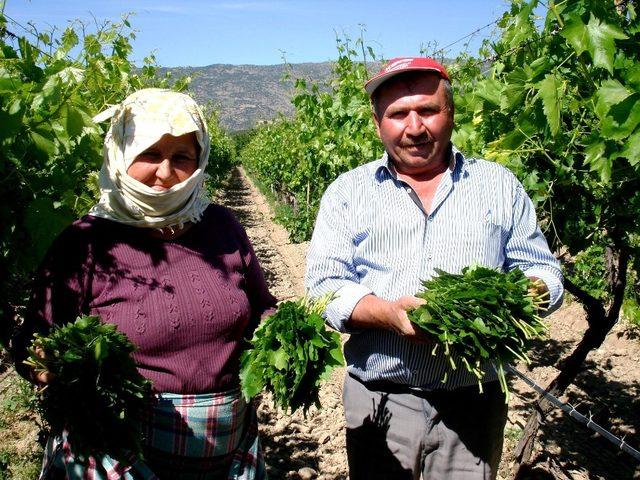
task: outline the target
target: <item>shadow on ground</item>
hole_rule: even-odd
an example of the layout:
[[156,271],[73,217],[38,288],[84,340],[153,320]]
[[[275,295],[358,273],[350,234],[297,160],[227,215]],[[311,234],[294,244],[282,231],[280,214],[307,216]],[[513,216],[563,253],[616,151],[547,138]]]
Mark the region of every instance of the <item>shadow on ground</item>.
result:
[[[258,417],[261,426],[272,425],[277,434],[273,435],[267,435],[261,434],[260,440],[262,444],[269,478],[276,480],[280,479],[291,478],[291,472],[296,472],[302,468],[311,468],[317,472],[319,468],[319,460],[317,454],[320,445],[311,432],[302,431],[300,424],[294,421],[283,422],[279,417],[277,410],[272,404],[265,408],[258,407]],[[259,402],[264,402],[262,394],[259,398]]]

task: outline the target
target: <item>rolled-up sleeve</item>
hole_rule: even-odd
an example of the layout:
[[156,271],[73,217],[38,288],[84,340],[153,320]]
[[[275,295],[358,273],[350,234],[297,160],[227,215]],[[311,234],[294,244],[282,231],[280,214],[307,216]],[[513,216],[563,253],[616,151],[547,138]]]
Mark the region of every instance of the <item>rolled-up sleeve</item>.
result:
[[551,252],[547,242],[537,222],[535,211],[532,203],[519,181],[515,190],[513,209],[513,226],[505,247],[505,266],[508,270],[518,268],[529,277],[538,277],[546,284],[550,294],[550,304],[547,314],[561,306],[564,289],[561,269],[558,261]]
[[341,332],[354,333],[349,327],[348,321],[355,306],[365,296],[373,292],[367,287],[360,284],[359,277],[354,265],[354,240],[349,223],[349,200],[340,188],[339,180],[329,187],[322,198],[307,258],[307,267],[305,281],[309,296],[317,297],[332,293],[334,297],[325,310],[325,319],[331,327]]

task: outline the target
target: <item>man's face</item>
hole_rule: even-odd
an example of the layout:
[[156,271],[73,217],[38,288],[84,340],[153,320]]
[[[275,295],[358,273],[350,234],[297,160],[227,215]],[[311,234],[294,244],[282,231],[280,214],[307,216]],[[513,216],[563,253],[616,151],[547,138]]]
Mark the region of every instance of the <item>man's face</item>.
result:
[[431,171],[437,171],[448,161],[445,157],[453,128],[453,110],[449,108],[445,91],[444,82],[437,74],[426,73],[391,80],[379,87],[376,112],[374,114],[377,132],[387,152],[391,155],[396,169],[399,173],[411,175],[427,174]]

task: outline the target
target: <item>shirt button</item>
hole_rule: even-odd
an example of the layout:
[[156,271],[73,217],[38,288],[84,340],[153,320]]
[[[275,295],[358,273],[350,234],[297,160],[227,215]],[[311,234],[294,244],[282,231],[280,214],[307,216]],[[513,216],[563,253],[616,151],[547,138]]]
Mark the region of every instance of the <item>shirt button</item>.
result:
[[406,191],[407,193],[411,193],[412,189],[410,187],[406,187]]

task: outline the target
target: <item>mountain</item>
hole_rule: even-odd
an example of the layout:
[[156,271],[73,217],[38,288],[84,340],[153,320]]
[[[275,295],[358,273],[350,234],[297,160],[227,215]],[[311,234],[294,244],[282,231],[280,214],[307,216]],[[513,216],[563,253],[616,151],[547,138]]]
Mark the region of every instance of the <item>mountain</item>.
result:
[[219,109],[221,124],[230,132],[246,130],[255,126],[258,122],[273,119],[279,112],[289,116],[295,111],[290,101],[293,90],[293,80],[282,81],[287,68],[292,79],[301,78],[323,83],[329,80],[333,63],[329,62],[265,66],[216,64],[203,67],[184,67],[167,69],[175,76],[192,76],[192,81],[189,89],[199,103],[204,104],[210,103]]

